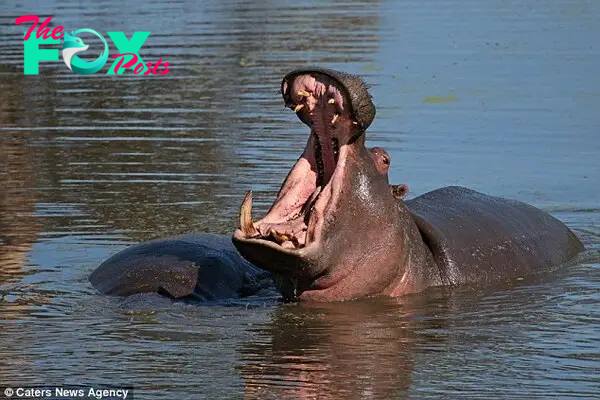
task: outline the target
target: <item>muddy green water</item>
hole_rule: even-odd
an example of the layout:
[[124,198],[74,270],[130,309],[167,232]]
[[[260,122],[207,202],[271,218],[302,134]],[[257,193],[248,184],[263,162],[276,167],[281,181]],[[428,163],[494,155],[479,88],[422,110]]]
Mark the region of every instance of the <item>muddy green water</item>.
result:
[[[319,1],[297,2],[257,1],[50,1],[7,1],[0,4],[0,355],[0,386],[81,385],[134,386],[136,399],[291,398],[363,399],[430,398],[598,398],[600,389],[600,3],[596,1]],[[282,305],[274,298],[258,298],[232,305],[192,306],[151,299],[124,300],[100,296],[87,281],[88,274],[109,255],[142,240],[190,231],[230,233],[235,225],[237,208],[246,190],[255,190],[257,215],[264,212],[305,143],[308,130],[284,107],[278,93],[281,76],[292,69],[310,63],[362,74],[371,86],[378,113],[368,135],[369,145],[385,147],[392,155],[391,182],[409,184],[411,197],[451,183],[527,202],[553,213],[580,235],[588,250],[576,264],[553,272],[550,276],[492,290],[427,294],[394,300],[374,299],[318,306]],[[54,17],[53,23],[74,30],[153,32],[139,53],[148,62],[161,57],[173,67],[168,75],[153,77],[75,75],[61,61],[41,63],[38,76],[24,76],[22,29],[14,24],[15,17],[28,14]],[[91,50],[99,43],[92,35],[84,37]]]

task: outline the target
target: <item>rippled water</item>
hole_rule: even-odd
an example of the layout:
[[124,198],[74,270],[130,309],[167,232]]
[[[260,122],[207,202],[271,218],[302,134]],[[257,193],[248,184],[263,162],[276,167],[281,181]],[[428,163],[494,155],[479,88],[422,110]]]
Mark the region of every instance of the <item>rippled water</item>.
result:
[[[122,3],[118,1],[7,1],[0,10],[0,248],[0,385],[88,385],[135,386],[136,398],[523,398],[597,398],[600,391],[600,108],[600,3],[592,1],[322,1],[318,2],[232,1]],[[529,202],[561,218],[581,237],[589,251],[574,265],[556,271],[544,280],[473,292],[431,293],[393,300],[373,299],[330,305],[281,305],[273,298],[254,299],[245,304],[199,307],[146,298],[122,300],[98,295],[86,278],[103,259],[134,242],[186,231],[229,233],[234,228],[237,208],[247,188],[255,189],[258,212],[265,211],[306,140],[307,130],[283,105],[278,93],[281,77],[292,68],[313,63],[364,75],[371,88],[379,113],[368,135],[370,144],[384,147],[392,154],[391,181],[410,185],[411,197],[450,183]],[[153,31],[139,54],[151,62],[161,58],[173,66],[168,75],[153,77],[75,75],[61,62],[42,62],[38,76],[24,76],[22,29],[14,24],[15,17],[28,14],[54,17],[53,23],[71,30],[90,28],[99,31]]]

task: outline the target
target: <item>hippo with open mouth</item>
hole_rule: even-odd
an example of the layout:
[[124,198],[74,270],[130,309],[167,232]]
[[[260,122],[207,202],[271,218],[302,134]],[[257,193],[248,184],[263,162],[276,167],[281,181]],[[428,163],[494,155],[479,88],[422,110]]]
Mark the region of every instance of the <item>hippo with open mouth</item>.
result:
[[331,70],[315,68],[293,71],[282,80],[283,100],[311,130],[305,150],[289,173],[268,213],[255,223],[252,218],[252,191],[245,196],[240,209],[240,225],[232,239],[211,235],[191,234],[139,244],[116,254],[97,268],[90,277],[92,284],[103,293],[122,295],[154,291],[178,298],[190,296],[204,300],[254,294],[271,279],[286,301],[337,301],[380,295],[395,297],[423,291],[429,287],[481,284],[523,276],[565,263],[584,249],[582,243],[562,222],[535,207],[516,201],[490,196],[460,187],[441,188],[404,202],[407,185],[389,185],[387,173],[391,159],[384,149],[365,147],[365,133],[375,116],[375,109],[367,88],[359,77]]

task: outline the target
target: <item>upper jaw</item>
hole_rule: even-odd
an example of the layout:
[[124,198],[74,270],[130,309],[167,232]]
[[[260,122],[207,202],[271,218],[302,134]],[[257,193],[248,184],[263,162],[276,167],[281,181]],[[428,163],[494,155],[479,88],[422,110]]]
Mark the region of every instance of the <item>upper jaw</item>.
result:
[[295,70],[289,73],[283,78],[281,85],[281,91],[285,102],[287,106],[294,104],[293,98],[294,92],[291,90],[295,81],[300,77],[307,77],[318,78],[321,82],[325,81],[336,86],[342,94],[345,101],[344,106],[346,110],[353,118],[362,131],[366,131],[374,119],[376,112],[371,96],[368,91],[368,87],[359,76],[349,74],[329,69],[317,67],[313,67]]
[[289,173],[273,205],[265,217],[254,224],[251,217],[252,195],[248,193],[240,209],[240,228],[235,231],[233,241],[244,257],[255,264],[273,271],[294,271],[293,274],[313,278],[321,272],[315,260],[322,244],[326,215],[335,210],[344,182],[346,160],[355,144],[360,145],[363,141],[357,141],[372,120],[363,114],[362,118],[353,112],[359,102],[355,99],[367,99],[373,109],[370,115],[374,117],[374,109],[367,91],[360,79],[341,74],[356,86],[356,78],[362,86],[359,91],[360,96],[352,96],[340,80],[340,73],[327,70],[304,70],[287,74],[282,83],[282,94],[287,106],[295,110],[299,118],[311,128],[311,133],[304,153]]

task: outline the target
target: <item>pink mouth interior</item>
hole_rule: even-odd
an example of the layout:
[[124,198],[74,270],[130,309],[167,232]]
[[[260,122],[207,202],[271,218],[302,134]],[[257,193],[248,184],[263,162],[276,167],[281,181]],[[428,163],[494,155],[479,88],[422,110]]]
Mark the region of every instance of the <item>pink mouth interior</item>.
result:
[[318,74],[299,75],[292,81],[283,83],[283,91],[288,107],[295,110],[300,118],[311,128],[309,140],[303,153],[288,175],[272,207],[264,218],[254,223],[256,234],[248,239],[261,239],[271,241],[287,249],[301,249],[314,240],[315,232],[332,192],[331,186],[332,178],[337,166],[341,148],[347,144],[354,124],[350,114],[345,108],[345,97],[337,86],[337,82],[324,75]]

